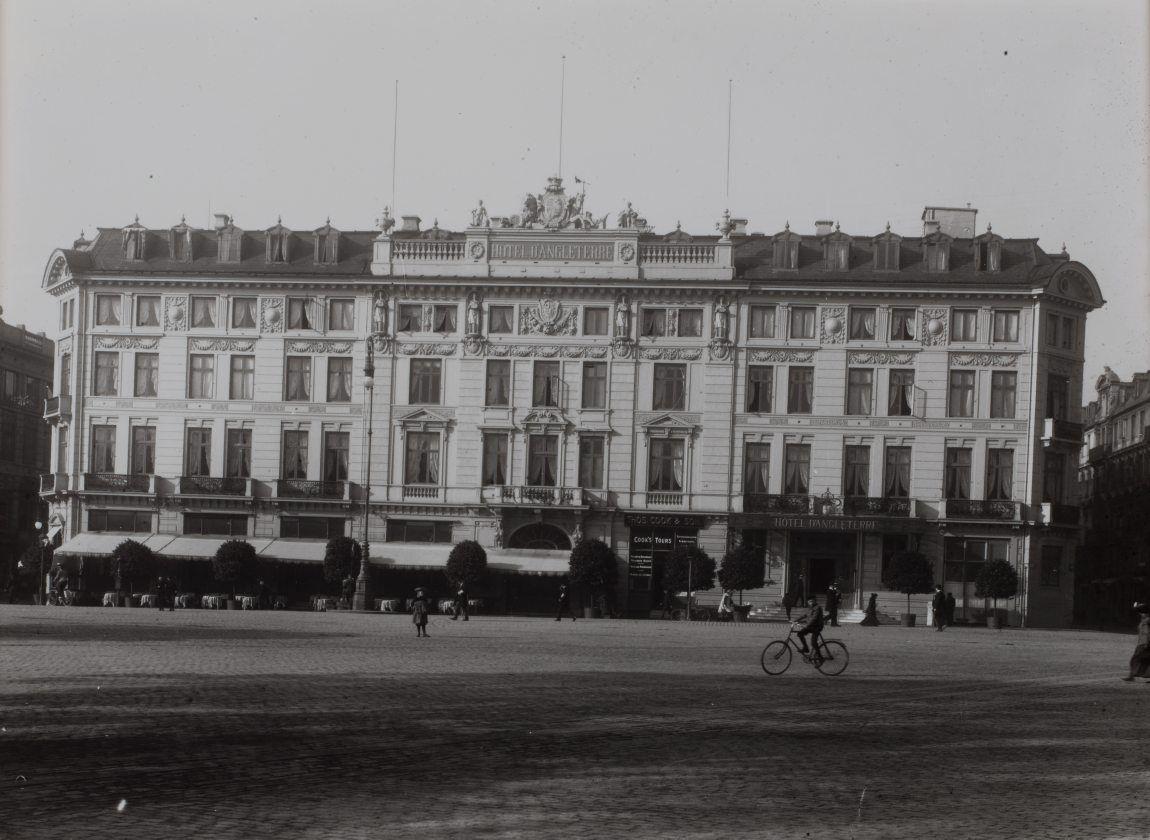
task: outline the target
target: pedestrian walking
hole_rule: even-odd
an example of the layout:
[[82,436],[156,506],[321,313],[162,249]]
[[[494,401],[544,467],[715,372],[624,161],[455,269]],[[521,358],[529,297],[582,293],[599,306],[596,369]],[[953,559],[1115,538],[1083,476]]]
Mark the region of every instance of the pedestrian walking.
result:
[[555,621],[560,621],[565,614],[569,614],[573,622],[577,618],[570,601],[570,596],[567,584],[563,583],[560,587],[558,597],[558,609]]
[[469,621],[468,610],[468,596],[464,585],[461,583],[454,599],[452,621],[457,620],[462,615],[464,621]]
[[1123,678],[1126,682],[1132,682],[1138,677],[1150,678],[1150,604],[1141,602],[1134,604],[1134,608],[1140,615],[1137,631],[1137,644],[1129,665],[1129,675]]
[[735,619],[735,610],[733,598],[733,591],[728,589],[723,592],[718,608],[719,619],[725,621]]
[[782,600],[782,604],[784,608],[787,620],[790,621],[792,610],[796,604],[797,600],[793,590],[792,590],[785,593]]
[[426,637],[428,636],[426,629],[428,621],[429,606],[424,588],[417,588],[415,591],[415,597],[412,601],[411,606],[412,619],[417,632],[417,637],[421,636]]
[[356,587],[356,583],[353,577],[349,575],[343,579],[341,587],[341,601],[344,607],[348,609],[351,608]]
[[661,614],[660,615],[660,619],[664,619],[673,618],[674,605],[672,596],[670,590],[664,590],[663,593]]
[[956,600],[953,593],[946,593],[945,610],[945,614],[946,626],[953,626],[956,607]]
[[879,621],[877,617],[877,593],[872,593],[869,598],[864,617],[861,623],[862,626],[879,626]]
[[945,628],[946,622],[946,597],[943,588],[940,584],[936,589],[932,598],[932,609],[934,618],[935,630],[940,632]]
[[828,618],[830,626],[835,627],[839,627],[838,618],[838,611],[841,601],[841,595],[838,589],[837,583],[833,582],[828,589],[826,598]]

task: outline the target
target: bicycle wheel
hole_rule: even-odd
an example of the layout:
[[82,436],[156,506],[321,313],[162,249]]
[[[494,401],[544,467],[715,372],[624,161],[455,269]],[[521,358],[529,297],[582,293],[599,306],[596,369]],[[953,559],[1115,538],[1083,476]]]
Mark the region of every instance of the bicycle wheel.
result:
[[785,641],[776,640],[766,646],[761,656],[761,664],[764,671],[771,675],[780,675],[791,665],[792,655],[790,646]]
[[840,641],[825,641],[820,648],[822,659],[815,664],[821,673],[831,676],[841,674],[847,667],[849,663],[849,655],[846,647]]

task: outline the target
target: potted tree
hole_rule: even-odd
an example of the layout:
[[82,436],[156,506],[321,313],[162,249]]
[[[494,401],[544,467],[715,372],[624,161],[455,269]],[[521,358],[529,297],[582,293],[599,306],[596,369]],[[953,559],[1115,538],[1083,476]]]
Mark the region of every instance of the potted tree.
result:
[[984,564],[976,576],[975,585],[975,595],[979,597],[992,599],[992,612],[987,618],[987,626],[992,629],[1001,629],[1002,621],[997,609],[997,600],[1012,598],[1017,594],[1019,582],[1017,572],[1007,560],[995,559]]
[[694,591],[712,589],[715,582],[716,564],[714,559],[696,545],[680,545],[670,554],[665,562],[663,572],[663,586],[669,597],[673,597],[673,593],[685,590],[688,594],[688,602],[685,617],[690,621],[691,595]]
[[890,588],[907,595],[907,610],[902,617],[903,626],[911,627],[915,626],[915,617],[910,608],[910,595],[915,594],[923,594],[931,592],[934,586],[933,564],[924,554],[913,552],[901,552],[893,556],[886,583]]
[[726,552],[721,560],[717,575],[720,586],[725,590],[739,590],[739,607],[735,614],[737,621],[745,618],[746,610],[742,609],[742,594],[744,589],[758,589],[766,583],[766,555],[744,545],[739,545]]
[[[454,546],[449,554],[446,566],[446,575],[455,592],[461,587],[468,592],[479,586],[487,572],[487,557],[485,549],[475,540],[464,540]],[[465,612],[464,619],[468,618]]]
[[228,609],[236,609],[238,605],[235,598],[236,582],[249,580],[256,564],[256,552],[251,544],[243,540],[229,540],[220,545],[213,559],[213,574],[218,582],[231,585],[231,596],[228,601]]
[[[126,606],[134,606],[132,599],[136,582],[150,578],[154,573],[156,565],[156,558],[154,552],[142,543],[128,539],[113,547],[112,556],[116,590],[120,593]],[[126,584],[129,594],[122,594]]]
[[[358,576],[362,553],[360,544],[352,538],[344,536],[330,538],[326,546],[323,563],[324,567],[323,573],[325,581],[332,585],[336,593],[345,599],[349,609],[354,591],[354,582]],[[346,591],[348,581],[352,581],[351,592]]]
[[[618,572],[618,558],[614,551],[604,542],[597,538],[580,540],[572,549],[569,561],[569,577],[572,583],[581,587],[596,599],[605,599],[614,588]],[[584,608],[585,617],[594,617],[594,607],[586,604]]]

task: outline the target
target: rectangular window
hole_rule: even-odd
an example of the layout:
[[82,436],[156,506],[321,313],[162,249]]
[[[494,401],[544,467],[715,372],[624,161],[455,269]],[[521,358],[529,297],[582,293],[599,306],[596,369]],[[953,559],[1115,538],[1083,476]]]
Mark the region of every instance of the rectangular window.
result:
[[487,360],[486,368],[485,405],[493,407],[509,406],[510,400],[510,360]]
[[280,521],[280,538],[297,539],[328,539],[345,536],[346,522],[344,518],[308,516],[299,517],[293,516],[281,516]]
[[308,297],[304,298],[288,298],[288,319],[287,328],[293,330],[311,330],[316,328],[315,315],[315,302],[313,298]]
[[457,328],[457,307],[452,305],[436,305],[433,309],[433,331],[447,334],[456,332]]
[[157,391],[159,360],[159,355],[154,353],[135,353],[135,370],[134,397],[156,397]]
[[60,395],[71,395],[71,353],[63,353],[61,357],[60,376],[58,391]]
[[1046,417],[1056,419],[1065,420],[1068,416],[1070,385],[1070,381],[1068,377],[1049,375],[1047,385]]
[[307,430],[284,430],[283,435],[282,475],[283,479],[293,479],[306,480],[308,476],[308,466],[309,434]]
[[816,335],[816,309],[812,307],[793,307],[790,311],[790,337],[794,339],[814,339]]
[[767,494],[769,490],[770,454],[770,445],[766,443],[745,443],[744,492],[748,494]]
[[1061,331],[1059,337],[1059,345],[1061,349],[1075,350],[1077,345],[1077,323],[1075,319],[1070,317],[1063,317],[1061,320]]
[[438,432],[406,432],[406,443],[404,483],[410,485],[438,485],[440,476],[440,436]]
[[514,306],[502,305],[496,306],[494,305],[489,308],[488,319],[488,330],[489,334],[510,334],[514,332]]
[[328,329],[332,331],[352,331],[354,327],[354,299],[334,299],[329,301],[328,308]]
[[558,407],[560,403],[560,397],[559,362],[545,362],[535,361],[533,368],[532,406],[539,407],[547,406]]
[[1042,546],[1040,581],[1043,587],[1060,587],[1061,572],[1063,553],[1063,546],[1046,544]]
[[751,305],[749,311],[749,319],[748,330],[750,338],[766,338],[773,339],[775,334],[776,307],[764,305]]
[[790,367],[788,371],[788,414],[808,414],[812,412],[813,389],[813,367]]
[[869,369],[851,368],[848,372],[847,403],[846,410],[847,415],[864,416],[872,414],[873,396],[873,370]]
[[226,452],[225,475],[229,477],[247,478],[251,476],[252,450],[252,433],[251,429],[232,428],[226,430]]
[[328,357],[327,402],[350,402],[352,386],[352,359],[348,357]]
[[949,499],[966,500],[971,498],[971,466],[972,454],[971,449],[948,447],[945,452],[944,498]]
[[666,309],[643,308],[642,312],[641,325],[641,335],[644,337],[661,337],[666,335]]
[[233,298],[231,304],[231,327],[237,329],[245,329],[256,328],[256,313],[257,299],[253,297],[243,297],[241,298]]
[[136,326],[159,326],[159,318],[160,296],[144,295],[136,297]]
[[254,398],[254,356],[248,355],[237,355],[230,358],[230,366],[229,399],[238,400],[249,400]]
[[594,336],[607,335],[609,327],[609,309],[605,307],[586,307],[583,311],[583,334],[589,336]]
[[396,542],[449,543],[454,542],[452,530],[452,523],[448,521],[437,521],[401,520],[389,519],[387,525],[387,542]]
[[483,446],[482,485],[487,486],[500,486],[507,483],[508,436],[504,433],[484,433],[483,438]]
[[1018,342],[1020,313],[1016,310],[994,310],[992,318],[992,342]]
[[95,305],[96,309],[96,326],[118,326],[121,322],[121,297],[117,295],[101,295],[96,295]]
[[1046,317],[1046,337],[1045,341],[1047,345],[1053,347],[1058,345],[1059,327],[1059,316],[1050,312]]
[[671,410],[684,411],[686,406],[686,366],[679,364],[654,364],[654,378],[653,409],[658,410]]
[[287,362],[285,390],[285,400],[290,401],[311,401],[311,358],[306,356],[287,356]]
[[607,362],[584,362],[582,376],[582,409],[605,409],[607,402]]
[[810,468],[810,444],[786,444],[785,452],[784,493],[804,495],[809,492]]
[[441,378],[442,362],[437,359],[412,359],[411,364],[411,373],[409,389],[409,404],[440,404]]
[[904,446],[887,446],[886,451],[884,478],[884,494],[886,498],[900,499],[909,497],[909,493],[911,473],[911,448]]
[[240,537],[248,537],[248,517],[241,515],[219,514],[200,514],[186,513],[184,517],[184,523],[183,534],[188,535],[198,535]]
[[[97,425],[92,427],[92,445],[90,469],[92,473],[116,473],[115,457],[116,441],[116,427],[111,425]],[[11,424],[5,423],[6,427],[11,428]]]
[[108,531],[113,532],[148,533],[152,531],[152,517],[150,512],[127,510],[88,510],[88,530],[96,532]]
[[975,389],[975,371],[951,371],[949,375],[948,417],[974,417]]
[[990,418],[1014,418],[1016,414],[1017,373],[1011,372],[996,371],[991,373],[991,395]]
[[324,443],[323,480],[329,482],[339,482],[348,480],[349,470],[349,444],[350,432],[324,432]]
[[94,371],[94,396],[116,396],[118,388],[118,370],[119,354],[115,352],[97,352],[93,353],[95,358]]
[[190,356],[188,397],[194,399],[214,399],[214,355],[208,355],[194,354]]
[[131,430],[132,445],[130,463],[130,474],[135,475],[149,475],[155,473],[155,451],[156,431],[155,427],[145,426],[134,426]]
[[849,319],[849,339],[854,340],[874,340],[876,332],[876,310],[873,308],[851,307]]
[[197,297],[193,296],[191,300],[192,308],[192,328],[214,328],[216,324],[216,299],[211,297]]
[[900,341],[911,340],[915,339],[916,310],[912,308],[893,308],[891,312],[891,339]]
[[772,411],[773,376],[773,367],[762,365],[750,365],[747,369],[747,388],[746,411],[750,413],[768,413]]
[[847,445],[845,449],[844,496],[853,497],[869,497],[870,447],[866,445]]
[[11,461],[16,461],[16,430],[19,416],[14,412],[6,412],[0,413],[0,459]]
[[211,472],[211,446],[212,430],[208,428],[188,428],[186,434],[185,475],[192,476],[209,476]]
[[909,416],[913,415],[914,395],[914,383],[915,379],[914,370],[910,369],[892,369],[889,373],[888,416]]
[[681,309],[678,313],[678,327],[677,334],[681,337],[702,337],[702,316],[703,314],[701,309]]
[[684,448],[684,441],[679,439],[652,439],[650,443],[648,490],[659,492],[682,492],[684,487],[684,471],[685,467]]
[[579,487],[593,489],[601,489],[604,485],[604,449],[605,439],[600,436],[581,436],[579,443]]
[[397,331],[402,332],[423,332],[422,315],[422,305],[418,304],[400,304],[397,309]]
[[993,448],[988,450],[987,464],[986,499],[991,500],[1012,500],[1014,450],[1005,448]]
[[553,487],[557,485],[558,469],[558,435],[530,435],[528,446],[528,481],[531,486]]
[[891,270],[898,270],[900,266],[900,240],[887,234],[887,237],[874,243],[874,261],[875,269],[880,271]]
[[1066,455],[1059,453],[1046,452],[1044,459],[1043,488],[1043,501],[1062,504],[1065,500]]
[[953,309],[952,314],[951,337],[952,341],[962,341],[971,342],[977,340],[977,310],[967,309]]

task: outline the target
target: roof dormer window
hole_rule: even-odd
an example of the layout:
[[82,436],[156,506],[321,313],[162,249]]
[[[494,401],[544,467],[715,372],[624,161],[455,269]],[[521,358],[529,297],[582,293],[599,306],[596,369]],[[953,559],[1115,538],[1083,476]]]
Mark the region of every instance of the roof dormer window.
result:
[[1003,239],[992,232],[989,224],[985,233],[975,238],[973,244],[975,271],[989,271],[993,272],[1001,270],[1001,252]]
[[223,263],[230,262],[240,262],[242,254],[242,243],[243,231],[235,226],[229,217],[225,226],[219,228],[217,232],[218,238],[218,261]]
[[945,272],[949,270],[949,255],[952,239],[947,234],[935,233],[924,237],[923,242],[925,264],[928,272]]
[[334,264],[338,262],[338,248],[340,232],[332,226],[329,218],[324,226],[314,231],[315,243],[314,262],[318,264]]
[[874,269],[882,271],[897,271],[900,267],[900,253],[901,237],[891,232],[889,222],[885,232],[873,240],[874,254]]
[[823,246],[824,266],[827,271],[846,271],[849,267],[849,258],[851,239],[847,234],[842,234],[836,222],[835,231],[823,238]]
[[289,251],[291,231],[282,225],[282,219],[278,219],[276,225],[266,231],[266,260],[270,263],[289,263]]
[[799,235],[790,231],[788,221],[783,232],[775,236],[773,242],[773,255],[772,264],[773,268],[790,270],[797,269],[800,239]]
[[146,228],[139,223],[137,215],[133,224],[126,227],[122,230],[123,237],[122,241],[124,258],[128,260],[136,261],[145,259],[146,233]]
[[192,251],[191,228],[186,224],[186,220],[182,216],[180,224],[173,227],[169,230],[169,241],[171,260],[179,262],[190,262],[192,258]]

